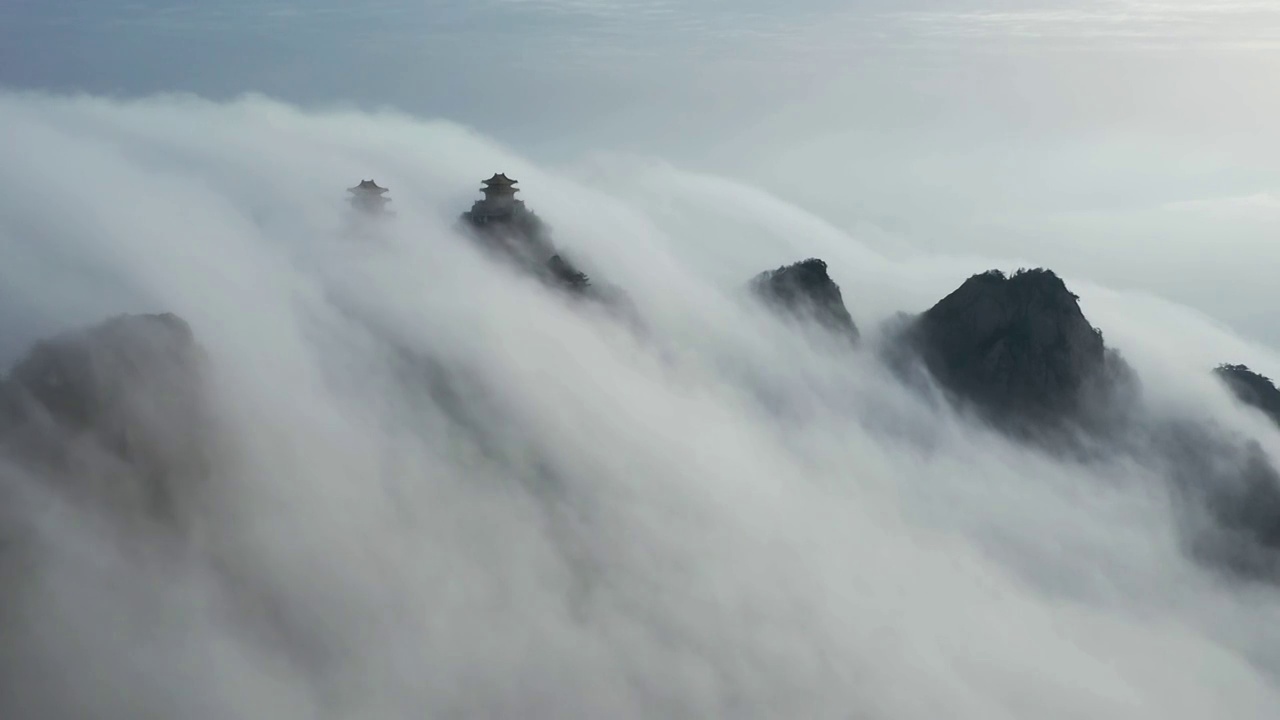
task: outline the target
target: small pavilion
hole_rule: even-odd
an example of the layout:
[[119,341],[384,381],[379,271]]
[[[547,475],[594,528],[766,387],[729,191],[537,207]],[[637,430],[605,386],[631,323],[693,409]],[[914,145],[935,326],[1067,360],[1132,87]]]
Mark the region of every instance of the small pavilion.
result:
[[385,196],[389,189],[378,185],[375,181],[370,179],[361,181],[357,186],[347,189],[352,195],[349,201],[353,207],[361,211],[372,214],[381,214],[385,212],[385,205],[391,200]]

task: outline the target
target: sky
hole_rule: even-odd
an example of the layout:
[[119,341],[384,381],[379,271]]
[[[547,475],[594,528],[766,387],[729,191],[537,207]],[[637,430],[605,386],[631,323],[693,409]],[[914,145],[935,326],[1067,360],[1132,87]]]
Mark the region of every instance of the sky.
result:
[[[1260,2],[1144,2],[613,2],[129,3],[7,0],[0,10],[0,364],[8,367],[35,339],[125,312],[177,312],[205,351],[197,393],[207,417],[207,474],[163,480],[185,523],[165,528],[129,500],[139,481],[77,442],[72,491],[0,454],[0,620],[0,716],[128,718],[779,718],[1271,718],[1280,700],[1280,594],[1192,559],[1206,511],[1171,484],[1173,460],[1141,438],[1189,423],[1278,463],[1280,433],[1263,415],[1241,406],[1207,370],[1238,361],[1280,378],[1280,331],[1273,322],[1280,147],[1273,136],[1279,12]],[[891,377],[875,356],[885,320],[927,308],[977,271],[1045,264],[1061,273],[1087,315],[1142,379],[1132,454],[1077,462],[1023,447]],[[478,253],[454,224],[495,170],[519,179],[524,199],[595,281],[624,288],[649,332],[559,297]],[[825,259],[867,344],[851,352],[765,312],[740,294],[755,273],[814,255]],[[344,190],[370,176],[391,189],[393,220],[356,233]],[[138,443],[179,434],[190,419],[139,400]],[[429,391],[430,372],[445,372],[466,412]],[[1226,454],[1219,468],[1228,479],[1246,456]]]

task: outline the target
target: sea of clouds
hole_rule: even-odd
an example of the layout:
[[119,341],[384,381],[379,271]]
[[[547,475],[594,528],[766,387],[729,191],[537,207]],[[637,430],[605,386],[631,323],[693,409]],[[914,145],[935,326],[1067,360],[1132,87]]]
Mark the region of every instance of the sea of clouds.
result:
[[[923,311],[973,273],[1018,262],[1000,257],[889,259],[821,219],[745,185],[637,157],[600,157],[561,166],[539,165],[463,127],[387,113],[306,112],[256,96],[222,104],[181,96],[132,102],[0,93],[0,322],[0,354],[9,365],[37,338],[125,312],[174,312],[189,321],[206,354],[212,476],[187,492],[184,526],[176,532],[129,531],[134,522],[56,500],[37,478],[0,465],[5,545],[30,547],[0,581],[0,716],[7,718],[878,718],[910,720],[938,718],[1272,718],[1280,704],[1280,590],[1228,577],[1187,559],[1168,486],[1142,457],[1089,465],[1059,460],[1011,442],[899,385],[866,350],[840,351],[741,300],[740,286],[754,273],[815,255],[826,260],[870,346],[893,313]],[[1230,398],[1208,370],[1228,360],[1280,375],[1280,357],[1188,309],[1083,276],[1066,278],[1090,318],[1140,373],[1151,412],[1212,422],[1280,457],[1280,432]],[[519,179],[525,199],[593,278],[625,287],[646,322],[638,333],[600,311],[568,301],[480,256],[454,224],[493,171]],[[372,229],[352,223],[344,189],[370,176],[391,189],[395,218]]]

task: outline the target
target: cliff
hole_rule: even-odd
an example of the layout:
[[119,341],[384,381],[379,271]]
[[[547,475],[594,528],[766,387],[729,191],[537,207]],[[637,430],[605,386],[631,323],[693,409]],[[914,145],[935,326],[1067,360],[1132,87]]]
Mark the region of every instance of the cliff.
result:
[[814,322],[832,332],[855,341],[859,339],[860,333],[845,304],[840,288],[829,275],[827,264],[819,259],[811,258],[806,260],[761,273],[749,281],[749,289],[756,297],[775,310],[799,319]]
[[1236,365],[1224,364],[1215,369],[1215,373],[1227,386],[1239,401],[1263,412],[1280,427],[1280,392],[1270,378],[1260,375],[1244,365]]
[[548,226],[535,214],[520,202],[497,211],[485,208],[485,201],[478,201],[472,209],[462,214],[459,219],[460,227],[485,250],[546,282],[551,286],[577,294],[583,294],[592,286],[589,278],[559,252],[551,240]]
[[[1207,566],[1246,577],[1280,582],[1280,475],[1258,442],[1235,436],[1207,421],[1153,415],[1143,404],[1136,375],[1089,322],[1079,307],[1078,299],[1052,271],[1024,270],[1008,276],[995,270],[973,276],[923,314],[897,318],[888,355],[904,373],[914,365],[922,367],[957,405],[975,408],[984,419],[1011,436],[1034,441],[1041,448],[1076,463],[1130,461],[1157,471],[1168,485],[1185,521],[1180,525],[1187,550]],[[1280,396],[1269,380],[1232,366],[1219,372],[1244,401],[1267,410]]]
[[1079,306],[1078,299],[1051,270],[1023,270],[1008,276],[995,270],[969,277],[960,287],[919,316],[903,321],[900,340],[908,352],[915,354],[940,385],[961,402],[972,405],[996,423],[1004,425],[1047,424],[1081,420],[1132,380],[1130,370],[1117,354],[1106,347],[1101,333],[1088,322]]

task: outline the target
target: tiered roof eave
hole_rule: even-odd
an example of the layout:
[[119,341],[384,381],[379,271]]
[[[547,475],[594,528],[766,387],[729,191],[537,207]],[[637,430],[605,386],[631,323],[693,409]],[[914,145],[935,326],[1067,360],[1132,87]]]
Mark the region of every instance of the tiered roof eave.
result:
[[513,187],[519,182],[508,177],[503,173],[495,173],[493,176],[483,181],[484,190],[503,190],[508,189],[512,192],[520,192],[517,188]]
[[357,186],[347,189],[351,193],[376,193],[379,195],[385,194],[389,189],[384,187],[378,186],[375,180],[362,180]]

